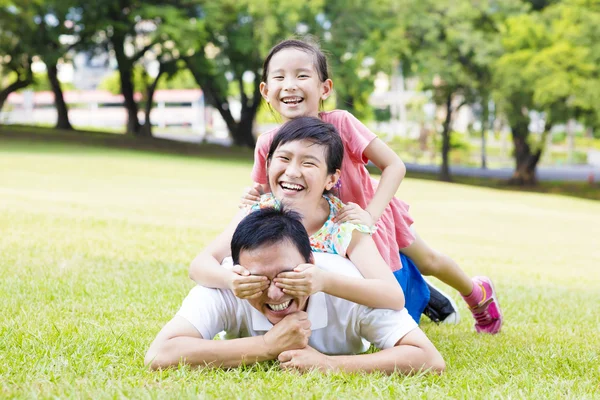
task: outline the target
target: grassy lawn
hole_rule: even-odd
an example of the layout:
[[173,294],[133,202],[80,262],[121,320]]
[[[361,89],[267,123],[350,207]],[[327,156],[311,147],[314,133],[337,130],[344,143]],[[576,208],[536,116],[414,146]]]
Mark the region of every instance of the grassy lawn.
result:
[[600,202],[546,194],[524,193],[407,178],[398,194],[409,203],[419,233],[435,247],[453,256],[469,274],[487,274],[494,279],[505,314],[504,332],[494,337],[475,334],[466,306],[459,302],[462,319],[457,326],[437,326],[424,319],[422,327],[447,360],[447,372],[443,376],[323,375],[313,373],[302,375],[280,372],[275,362],[228,371],[181,368],[157,373],[146,370],[142,365],[144,352],[162,325],[173,316],[193,283],[187,278],[187,266],[195,254],[222,229],[236,211],[239,196],[249,181],[250,161],[170,155],[69,144],[0,140],[0,397],[152,398],[179,397],[263,399],[268,398],[507,398],[600,398]]

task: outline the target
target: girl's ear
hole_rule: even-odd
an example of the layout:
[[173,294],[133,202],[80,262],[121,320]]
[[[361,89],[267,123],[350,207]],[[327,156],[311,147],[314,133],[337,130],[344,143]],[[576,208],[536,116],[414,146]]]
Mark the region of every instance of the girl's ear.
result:
[[269,103],[268,94],[268,90],[267,85],[265,82],[261,82],[259,86],[259,89],[262,96],[264,100],[268,103]]
[[329,191],[330,190],[336,185],[339,180],[340,176],[340,171],[338,168],[333,174],[329,175],[328,180],[326,183],[325,189]]
[[327,79],[326,81],[322,82],[321,87],[321,100],[325,100],[329,97],[330,97],[333,91],[333,83],[331,79]]

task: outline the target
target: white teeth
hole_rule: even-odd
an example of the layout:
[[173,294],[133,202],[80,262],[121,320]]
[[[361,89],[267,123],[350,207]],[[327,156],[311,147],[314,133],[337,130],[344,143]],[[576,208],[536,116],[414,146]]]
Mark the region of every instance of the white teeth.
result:
[[287,302],[279,304],[268,304],[269,308],[270,308],[274,311],[281,311],[287,308],[289,305],[291,301],[292,300],[288,300]]
[[284,97],[286,98],[282,98],[282,102],[283,102],[286,104],[295,104],[301,102],[303,99],[300,97]]
[[295,184],[285,183],[281,183],[282,188],[286,189],[299,191],[304,189],[303,186]]

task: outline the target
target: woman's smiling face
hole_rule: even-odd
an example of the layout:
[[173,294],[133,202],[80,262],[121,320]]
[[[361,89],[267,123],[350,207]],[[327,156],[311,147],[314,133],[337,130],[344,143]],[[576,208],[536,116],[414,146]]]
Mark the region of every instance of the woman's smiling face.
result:
[[309,140],[297,140],[281,144],[274,152],[268,167],[269,183],[274,196],[287,205],[302,204],[304,208],[313,206],[317,207],[325,190],[329,190],[336,184],[339,174],[339,170],[332,174],[328,172],[326,156],[326,147],[315,143]]

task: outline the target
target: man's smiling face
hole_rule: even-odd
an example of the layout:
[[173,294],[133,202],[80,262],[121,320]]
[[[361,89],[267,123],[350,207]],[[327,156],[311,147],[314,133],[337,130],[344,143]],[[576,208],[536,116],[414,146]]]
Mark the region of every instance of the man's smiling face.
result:
[[273,279],[279,274],[286,271],[291,271],[297,266],[306,262],[295,246],[290,242],[286,240],[262,246],[251,250],[244,250],[240,252],[239,259],[239,264],[246,268],[253,275],[266,276],[270,281],[270,285],[268,289],[263,292],[261,296],[255,299],[249,299],[248,302],[261,313],[273,324],[275,324],[282,320],[286,315],[299,311],[305,311],[307,304],[308,296],[298,297],[294,297],[285,293],[273,283]]

